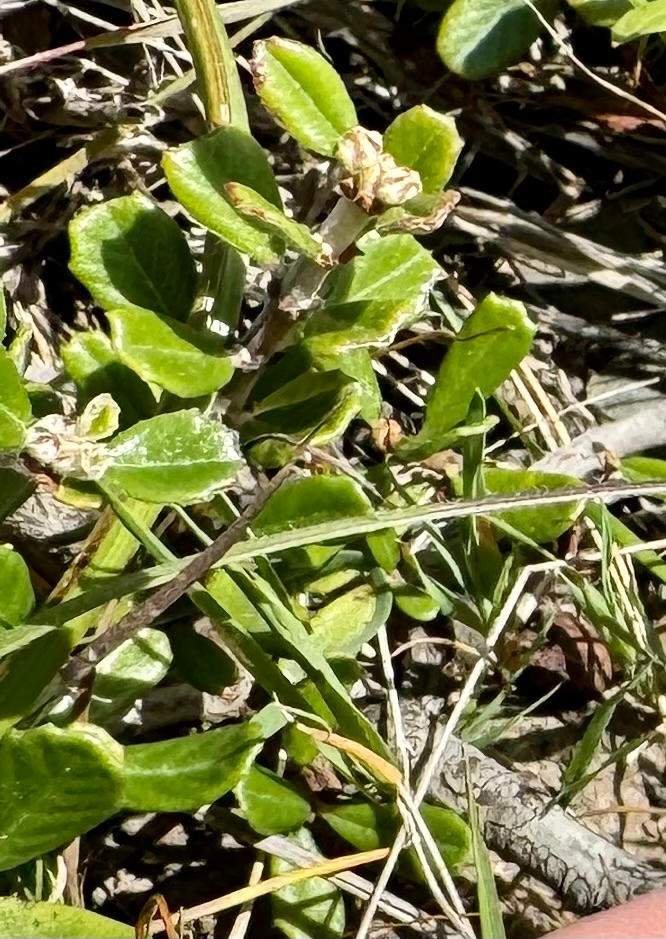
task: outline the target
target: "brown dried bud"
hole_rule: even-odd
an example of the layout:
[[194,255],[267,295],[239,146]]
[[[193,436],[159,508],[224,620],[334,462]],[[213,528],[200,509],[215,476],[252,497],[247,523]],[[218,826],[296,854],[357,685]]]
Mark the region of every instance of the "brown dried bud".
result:
[[419,174],[415,171],[397,164],[394,158],[383,150],[383,140],[381,134],[358,126],[349,130],[341,139],[338,146],[338,159],[350,175],[339,183],[344,195],[369,213],[376,214],[386,206],[399,206],[421,194],[422,186]]

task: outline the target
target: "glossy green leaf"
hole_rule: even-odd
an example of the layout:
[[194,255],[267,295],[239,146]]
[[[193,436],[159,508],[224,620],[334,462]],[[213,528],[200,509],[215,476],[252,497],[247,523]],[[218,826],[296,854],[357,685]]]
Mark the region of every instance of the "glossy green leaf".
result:
[[346,476],[316,475],[284,483],[272,496],[253,524],[253,531],[258,535],[266,535],[285,530],[290,530],[301,524],[311,524],[319,522],[332,522],[353,515],[368,514],[372,509],[371,503],[357,482]]
[[217,337],[204,335],[188,326],[160,316],[148,310],[137,307],[124,307],[107,313],[110,324],[113,344],[121,361],[147,382],[151,382],[179,397],[190,398],[211,394],[226,385],[235,370],[230,358],[224,355],[224,345]]
[[176,222],[146,196],[136,193],[87,207],[77,214],[70,224],[71,259],[70,266],[74,274],[88,289],[96,303],[106,310],[133,304],[183,321],[188,317],[195,296],[196,282],[195,267],[185,237]]
[[238,671],[235,663],[215,641],[198,632],[190,622],[178,622],[169,629],[169,636],[174,658],[174,663],[180,675],[197,690],[214,695],[220,695],[224,689],[234,684],[238,678]]
[[[542,505],[498,514],[502,519],[537,543],[553,542],[571,528],[582,508],[582,504],[573,502],[557,505]],[[538,493],[546,497],[548,490],[575,487],[579,486],[579,481],[565,475],[526,470],[489,467],[483,470],[484,483],[489,494]]]
[[420,175],[424,194],[436,193],[448,183],[452,175],[463,144],[457,130],[455,121],[451,116],[440,113],[425,105],[419,105],[399,115],[389,126],[384,135],[384,149],[393,156],[398,164],[417,171]]
[[365,642],[369,642],[386,622],[390,614],[392,603],[392,593],[388,590],[378,592],[370,584],[363,584],[336,598],[316,612],[311,621],[311,630],[317,644],[327,658],[355,657]]
[[[541,24],[531,9],[521,0],[454,0],[442,20],[437,41],[437,51],[447,67],[462,77],[473,80],[487,78],[518,62],[541,33]],[[537,1],[546,13],[549,4]]]
[[157,415],[116,436],[107,451],[107,461],[103,481],[117,486],[128,495],[145,502],[186,504],[206,500],[232,482],[243,465],[234,434],[218,421],[208,420],[195,409]]
[[49,725],[26,731],[9,731],[0,742],[0,870],[6,870],[61,846],[113,815],[119,805],[123,761],[122,748],[100,728],[90,724],[76,723],[63,730]]
[[486,397],[493,393],[529,351],[535,330],[522,303],[490,293],[478,306],[462,327],[445,356],[437,377],[436,383],[429,397],[423,427],[416,437],[407,439],[398,446],[397,451],[401,457],[411,459],[422,458],[444,448],[445,435],[465,419],[477,389]]
[[296,445],[306,442],[314,446],[321,446],[341,436],[360,409],[360,394],[357,384],[338,371],[320,372],[311,371],[297,377],[253,406],[254,418],[241,428],[243,439],[253,441],[252,458],[268,467],[278,466],[290,459]]
[[4,350],[0,349],[0,408],[9,412],[22,422],[28,422],[32,416],[32,411],[29,397],[22,380],[10,355]]
[[437,618],[440,613],[440,604],[424,590],[410,585],[405,585],[394,588],[393,593],[395,602],[398,608],[409,617],[420,622],[429,622]]
[[666,0],[652,0],[652,2],[646,3],[628,11],[616,21],[612,28],[612,37],[614,42],[621,43],[627,42],[644,36],[662,32],[666,32]]
[[[274,926],[279,929],[290,939],[332,939],[344,935],[346,923],[344,902],[339,889],[328,880],[314,877],[270,894]],[[303,828],[289,836],[294,843],[321,857],[320,853],[309,829]],[[273,877],[294,869],[295,865],[278,858],[271,858],[270,871]]]
[[342,80],[332,65],[318,52],[312,48],[294,40],[276,37],[255,43],[251,66],[255,88],[264,104],[297,141],[310,150],[328,156],[334,156],[340,136],[357,124],[356,111]]
[[281,248],[274,238],[246,220],[235,210],[226,195],[225,186],[229,183],[241,183],[251,188],[271,204],[280,209],[281,203],[274,175],[265,153],[257,142],[246,132],[236,127],[224,126],[207,135],[169,151],[163,157],[164,171],[174,195],[195,219],[238,251],[253,256],[258,262],[270,264],[276,261]]
[[[354,801],[331,806],[319,806],[318,813],[337,834],[360,851],[364,851],[391,846],[400,826],[400,815],[395,804],[383,804]],[[453,810],[426,804],[421,806],[421,813],[448,867],[454,869],[467,859],[470,847],[470,834],[467,825]],[[407,872],[413,877],[418,875],[416,857],[411,849],[407,852],[408,858]]]
[[25,441],[25,426],[15,415],[3,408],[0,403],[0,452],[5,451],[20,451]]
[[87,910],[48,902],[25,902],[14,897],[1,897],[0,902],[0,939],[61,939],[66,936],[70,939],[89,939],[92,935],[98,939],[131,939],[135,935],[133,927]]
[[235,210],[245,219],[267,233],[285,241],[292,248],[312,260],[322,264],[328,263],[321,241],[315,237],[307,226],[287,217],[285,213],[249,187],[233,181],[225,186],[225,192]]
[[227,726],[198,734],[155,743],[139,744],[125,748],[123,807],[133,811],[165,811],[170,812],[193,811],[216,800],[236,786],[268,736],[280,727],[263,728],[260,720],[255,718],[242,724]]
[[310,804],[293,785],[269,770],[255,763],[243,778],[236,789],[236,795],[245,817],[253,830],[262,835],[284,834],[299,829],[309,818],[311,814]]
[[160,682],[167,672],[171,662],[172,655],[168,637],[158,629],[143,628],[135,635],[121,644],[96,665],[89,712],[91,721],[102,725],[125,714],[135,701]]
[[62,349],[63,361],[67,372],[77,385],[81,403],[85,404],[101,394],[110,394],[121,408],[121,427],[128,427],[148,417],[154,412],[156,404],[155,396],[148,385],[132,370],[121,362],[108,337],[100,331],[78,332]]
[[26,618],[34,607],[35,598],[28,568],[20,554],[8,546],[0,545],[0,621],[15,627]]
[[25,424],[32,418],[32,411],[29,397],[22,380],[10,356],[4,349],[0,349],[0,451],[21,450],[25,437]]
[[631,0],[566,0],[569,4],[581,17],[587,24],[607,27],[612,26],[627,12],[634,9],[634,5]]
[[327,279],[323,293],[324,304],[308,318],[304,332],[306,346],[313,356],[358,348],[384,347],[397,333],[423,311],[430,288],[442,271],[430,255],[411,235],[388,235],[380,239],[374,238],[365,241],[362,246],[363,253],[350,262],[335,269]]

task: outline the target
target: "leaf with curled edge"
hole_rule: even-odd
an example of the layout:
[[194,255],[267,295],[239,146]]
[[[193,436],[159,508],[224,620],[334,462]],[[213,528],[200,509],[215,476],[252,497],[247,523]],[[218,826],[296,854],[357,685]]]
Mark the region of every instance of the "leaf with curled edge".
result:
[[195,409],[158,415],[142,422],[115,437],[111,444],[104,450],[100,468],[102,483],[116,486],[132,498],[151,503],[174,503],[184,505],[207,500],[233,482],[245,464],[238,448],[236,434],[222,424],[205,418]]

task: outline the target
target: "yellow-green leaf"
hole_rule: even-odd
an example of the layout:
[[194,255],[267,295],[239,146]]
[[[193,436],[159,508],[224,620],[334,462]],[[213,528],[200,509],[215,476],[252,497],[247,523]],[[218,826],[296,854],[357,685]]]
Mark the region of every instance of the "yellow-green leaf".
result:
[[149,503],[170,503],[185,504],[206,500],[232,482],[244,464],[237,446],[235,435],[220,422],[206,419],[195,409],[159,415],[137,424],[129,430],[116,436],[106,452],[107,462],[103,478],[105,482],[117,486],[131,497]]
[[236,211],[226,194],[225,187],[228,183],[240,183],[249,187],[277,208],[282,207],[274,175],[265,152],[250,134],[236,127],[223,126],[209,134],[167,152],[162,161],[166,177],[174,194],[189,213],[203,225],[239,251],[252,256],[260,263],[270,264],[276,261],[283,248],[273,236],[247,221]]
[[141,308],[128,306],[106,313],[110,323],[113,345],[121,362],[130,368],[146,382],[151,382],[179,397],[190,398],[211,394],[228,383],[235,369],[229,357],[225,355],[223,343],[214,336],[206,336],[190,327]]
[[393,156],[399,165],[408,167],[419,172],[425,194],[436,193],[448,183],[452,175],[463,144],[457,130],[454,118],[436,111],[425,105],[419,105],[399,115],[389,126],[384,135],[384,149]]
[[340,136],[357,124],[356,110],[341,79],[333,66],[315,49],[294,40],[275,37],[255,43],[251,66],[255,87],[264,104],[297,141],[309,150],[328,156],[334,156]]

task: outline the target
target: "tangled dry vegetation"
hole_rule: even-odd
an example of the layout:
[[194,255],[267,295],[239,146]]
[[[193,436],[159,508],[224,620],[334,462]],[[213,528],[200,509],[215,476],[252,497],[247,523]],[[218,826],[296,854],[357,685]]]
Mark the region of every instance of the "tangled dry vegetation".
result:
[[[237,0],[219,5],[241,76],[197,46],[186,10],[211,9],[201,0],[174,10],[151,0],[1,0],[0,64],[3,312],[0,408],[0,935],[129,935],[246,936],[533,936],[665,882],[664,504],[666,480],[664,185],[666,55],[660,34],[616,45],[608,23],[590,25],[574,7],[543,4],[532,44],[516,61],[482,76],[443,66],[440,23],[447,0]],[[215,117],[215,82],[223,73],[229,95],[227,117]]]

